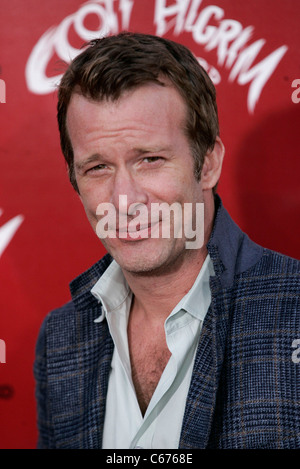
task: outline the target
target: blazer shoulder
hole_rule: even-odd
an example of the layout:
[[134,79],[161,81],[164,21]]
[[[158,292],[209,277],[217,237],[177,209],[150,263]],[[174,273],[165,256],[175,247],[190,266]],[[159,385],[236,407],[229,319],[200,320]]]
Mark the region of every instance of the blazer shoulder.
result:
[[254,268],[254,271],[260,270],[262,274],[271,274],[283,276],[294,276],[300,280],[299,273],[300,275],[300,261],[296,259],[272,250],[265,248],[263,250],[263,254],[260,260]]
[[[266,304],[271,301],[276,302],[278,301],[287,303],[285,305],[286,308],[292,307],[290,302],[299,304],[300,292],[300,261],[296,259],[263,247],[263,253],[258,262],[249,269],[235,276],[235,280],[236,294],[240,301],[245,298],[251,298]],[[275,304],[272,306],[275,308]]]

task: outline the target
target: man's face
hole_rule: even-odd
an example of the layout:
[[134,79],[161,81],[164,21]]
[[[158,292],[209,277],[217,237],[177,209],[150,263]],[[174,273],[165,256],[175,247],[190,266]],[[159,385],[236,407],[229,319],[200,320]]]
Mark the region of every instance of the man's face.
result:
[[[169,238],[153,238],[150,233],[150,224],[151,204],[156,203],[179,204],[183,208],[185,203],[194,204],[203,201],[201,182],[196,181],[194,174],[194,161],[191,154],[189,142],[183,130],[186,117],[186,108],[183,99],[171,85],[163,87],[156,84],[147,84],[135,90],[126,92],[120,99],[114,102],[108,101],[97,102],[89,100],[78,94],[72,96],[67,115],[67,127],[73,148],[75,174],[81,198],[88,218],[95,231],[101,216],[96,213],[98,205],[105,203],[113,204],[116,210],[117,222],[116,238],[107,238],[102,240],[103,245],[125,271],[138,273],[145,272],[159,272],[186,261],[191,256],[197,256],[198,250],[186,250],[185,238],[175,238],[171,229]],[[129,209],[134,204],[141,205],[148,210],[149,218],[143,221],[140,233],[135,233],[124,238],[124,233],[133,217]],[[163,222],[161,218],[156,227],[160,228]],[[123,223],[127,216],[127,223]]]

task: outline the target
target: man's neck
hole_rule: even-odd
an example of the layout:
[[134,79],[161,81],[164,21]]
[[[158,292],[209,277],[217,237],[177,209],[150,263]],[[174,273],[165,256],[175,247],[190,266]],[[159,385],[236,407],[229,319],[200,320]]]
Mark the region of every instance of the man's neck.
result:
[[173,265],[171,269],[164,272],[156,273],[141,274],[129,272],[123,272],[128,284],[132,291],[134,296],[134,300],[132,306],[132,310],[143,316],[145,320],[151,321],[164,321],[168,316],[176,305],[187,293],[193,285],[199,273],[207,255],[207,250],[204,248],[199,251],[198,256],[191,256],[190,262],[187,258],[183,263],[179,260],[177,264]]

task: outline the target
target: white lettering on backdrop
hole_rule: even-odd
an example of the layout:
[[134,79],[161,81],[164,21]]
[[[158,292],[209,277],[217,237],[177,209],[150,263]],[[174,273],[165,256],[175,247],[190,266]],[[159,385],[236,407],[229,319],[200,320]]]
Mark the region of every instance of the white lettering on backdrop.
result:
[[[249,85],[247,104],[248,112],[253,113],[263,89],[288,49],[286,45],[281,46],[257,62],[257,59],[266,43],[266,39],[256,39],[250,43],[255,31],[254,25],[245,27],[237,20],[226,18],[225,10],[215,4],[202,7],[202,0],[175,0],[172,4],[166,0],[154,0],[153,22],[156,29],[155,34],[162,36],[172,29],[177,38],[181,33],[190,33],[194,43],[203,46],[203,52],[216,51],[216,66],[229,71],[228,82],[235,82],[240,85]],[[117,33],[122,30],[130,29],[131,16],[134,5],[134,0],[100,0],[86,2],[74,13],[68,16],[57,26],[52,27],[45,32],[33,49],[27,63],[25,72],[28,89],[35,94],[44,94],[52,92],[59,82],[61,75],[47,77],[46,70],[49,62],[54,54],[67,63],[81,51],[71,46],[68,39],[68,34],[71,25],[82,40],[86,42],[93,38]],[[221,72],[202,57],[197,59],[207,71],[216,86],[221,80]],[[99,27],[97,31],[91,31],[86,28],[84,21],[90,14],[96,15],[99,22]]]
[[[0,227],[0,257],[12,239],[22,222],[23,222],[24,218],[22,215],[18,215],[13,218]],[[1,216],[3,212],[0,208],[0,216]]]

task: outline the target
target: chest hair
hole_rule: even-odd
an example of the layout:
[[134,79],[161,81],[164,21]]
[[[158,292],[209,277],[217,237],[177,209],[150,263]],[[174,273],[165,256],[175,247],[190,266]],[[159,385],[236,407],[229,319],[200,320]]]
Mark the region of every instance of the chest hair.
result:
[[135,330],[129,328],[128,333],[129,351],[130,355],[132,378],[140,408],[143,415],[144,415],[162,374],[167,364],[171,354],[166,343],[164,328],[163,327],[158,330],[152,331],[147,330],[147,334],[144,333],[144,328],[135,329]]

